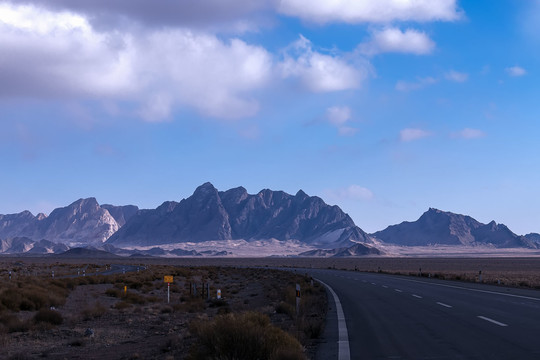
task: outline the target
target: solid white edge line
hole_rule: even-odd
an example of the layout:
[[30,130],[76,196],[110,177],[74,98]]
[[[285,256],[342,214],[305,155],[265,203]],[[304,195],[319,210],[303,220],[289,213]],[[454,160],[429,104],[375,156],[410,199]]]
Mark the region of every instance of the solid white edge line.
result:
[[436,304],[437,304],[444,307],[451,308],[452,308],[452,306],[441,302],[437,302]]
[[483,316],[476,316],[479,318],[492,323],[502,327],[504,327],[508,326],[508,325],[497,321]]
[[350,360],[350,355],[349,340],[346,322],[341,304],[339,298],[332,288],[328,285],[319,279],[314,279],[322,284],[329,290],[333,297],[336,306],[336,310],[338,319],[338,360]]

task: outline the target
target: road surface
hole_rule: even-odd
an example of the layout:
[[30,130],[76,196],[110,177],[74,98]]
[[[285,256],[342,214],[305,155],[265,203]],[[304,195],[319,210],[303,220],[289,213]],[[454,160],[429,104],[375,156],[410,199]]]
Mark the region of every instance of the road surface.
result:
[[336,358],[337,350],[341,350],[341,359],[372,359],[540,359],[540,292],[533,290],[524,290],[421,278],[345,271],[307,269],[310,275],[328,285],[335,293],[341,305],[348,335],[348,354],[343,353],[344,346],[338,343],[338,312],[330,294],[329,299],[331,305],[325,338],[319,358]]

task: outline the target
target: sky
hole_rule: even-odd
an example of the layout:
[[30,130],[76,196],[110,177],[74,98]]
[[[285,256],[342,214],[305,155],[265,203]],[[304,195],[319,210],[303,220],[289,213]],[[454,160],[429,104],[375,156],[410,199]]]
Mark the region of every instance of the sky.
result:
[[267,188],[294,194],[300,189],[341,208],[364,230],[371,233],[403,221],[414,221],[430,207],[472,216],[480,221],[504,223],[517,234],[540,232],[540,66],[540,0],[256,0],[147,1],[143,0],[0,0],[0,215],[25,211],[49,213],[80,198],[95,197],[99,203],[154,208],[169,200],[178,201],[191,195],[197,186],[208,181],[221,191],[243,185],[251,195]]

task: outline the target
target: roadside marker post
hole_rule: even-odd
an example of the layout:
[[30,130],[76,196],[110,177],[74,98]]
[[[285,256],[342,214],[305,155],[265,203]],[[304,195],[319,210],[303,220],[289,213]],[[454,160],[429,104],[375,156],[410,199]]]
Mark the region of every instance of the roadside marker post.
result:
[[52,272],[52,278],[54,278],[54,269]]
[[12,273],[10,269],[9,274],[9,279],[10,281],[12,277]]
[[301,293],[301,289],[299,284],[297,282],[296,287],[296,311],[297,317],[299,314],[300,301]]
[[124,296],[127,296],[127,286],[124,286]]
[[217,298],[218,300],[221,299],[221,289],[217,289]]
[[170,283],[174,282],[173,281],[173,276],[166,275],[165,277],[164,275],[164,282],[168,283],[167,284],[167,303],[170,303]]

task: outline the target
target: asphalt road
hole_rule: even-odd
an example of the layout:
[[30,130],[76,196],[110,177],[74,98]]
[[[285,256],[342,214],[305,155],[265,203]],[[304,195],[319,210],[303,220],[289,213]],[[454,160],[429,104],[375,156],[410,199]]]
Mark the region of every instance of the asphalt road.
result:
[[[350,359],[540,359],[540,292],[492,286],[409,277],[330,270],[318,270],[308,269],[309,274],[332,288],[341,304],[348,334]],[[338,317],[334,303],[329,314],[325,343],[321,348],[320,358],[335,358],[338,350]],[[348,358],[341,352],[342,359]]]

